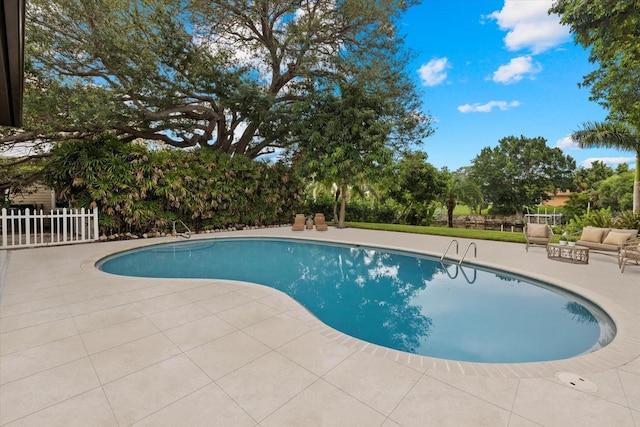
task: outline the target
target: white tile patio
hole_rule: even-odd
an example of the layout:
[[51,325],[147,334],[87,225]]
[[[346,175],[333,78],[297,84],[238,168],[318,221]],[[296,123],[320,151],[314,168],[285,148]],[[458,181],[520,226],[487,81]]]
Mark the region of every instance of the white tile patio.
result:
[[[344,335],[323,324],[285,294],[263,286],[229,281],[126,278],[102,273],[93,266],[99,258],[124,249],[176,240],[169,238],[4,251],[0,255],[2,286],[0,310],[0,426],[307,426],[640,426],[640,266],[629,266],[621,275],[614,257],[592,253],[589,265],[575,265],[549,260],[543,247],[524,249],[524,244],[477,241],[477,264],[505,269],[550,282],[585,296],[604,308],[616,322],[618,333],[612,344],[594,353],[561,361],[519,364],[483,364],[451,361],[412,355],[372,345]],[[294,232],[285,227],[194,236],[200,238],[239,236],[293,237],[374,245],[440,255],[452,238],[350,229]],[[574,372],[594,384],[597,391],[582,391],[563,382],[555,375],[560,372]],[[460,238],[461,249],[470,242]]]

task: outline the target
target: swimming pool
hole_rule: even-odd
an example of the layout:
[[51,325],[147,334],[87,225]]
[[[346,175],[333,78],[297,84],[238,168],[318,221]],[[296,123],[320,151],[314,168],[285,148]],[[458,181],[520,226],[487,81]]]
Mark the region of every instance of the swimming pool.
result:
[[575,295],[549,285],[509,274],[466,265],[460,266],[413,253],[392,251],[377,248],[281,239],[234,238],[187,241],[148,247],[113,255],[98,262],[98,267],[105,272],[130,276],[178,278],[212,278],[248,281],[273,287],[287,293],[326,324],[344,333],[375,344],[420,355],[476,362],[513,363],[564,359],[599,349],[609,343],[615,335],[615,327],[609,317],[595,305]]

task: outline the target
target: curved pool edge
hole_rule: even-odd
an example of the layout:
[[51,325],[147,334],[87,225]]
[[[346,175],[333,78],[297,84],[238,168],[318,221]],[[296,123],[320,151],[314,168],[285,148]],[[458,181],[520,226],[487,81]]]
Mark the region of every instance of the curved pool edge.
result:
[[[120,247],[82,261],[81,266],[83,270],[119,278],[119,280],[138,281],[180,282],[191,283],[195,281],[221,283],[231,287],[258,286],[267,294],[286,302],[288,313],[304,323],[312,330],[317,332],[338,344],[358,351],[385,358],[423,372],[430,369],[465,375],[485,376],[501,378],[552,378],[559,372],[576,372],[584,375],[618,368],[640,357],[640,320],[621,306],[605,296],[574,284],[566,280],[481,259],[473,259],[472,263],[481,267],[500,270],[532,278],[572,292],[596,305],[608,314],[615,324],[617,331],[613,341],[599,350],[567,359],[552,361],[520,363],[484,363],[450,360],[412,354],[380,346],[349,336],[326,325],[292,298],[280,291],[258,283],[241,282],[215,279],[154,279],[113,275],[97,269],[97,262],[105,257],[121,252],[146,246],[175,242],[175,238],[167,238],[139,241],[128,241]],[[266,235],[262,233],[244,232],[196,235],[192,238],[201,239],[232,238],[278,238],[307,240],[331,243],[353,244],[421,254],[440,257],[435,250],[422,250],[410,245],[397,245],[365,239],[359,240],[340,238],[334,234],[325,236],[314,232],[313,236],[284,233]],[[499,243],[503,245],[515,245],[507,243]]]

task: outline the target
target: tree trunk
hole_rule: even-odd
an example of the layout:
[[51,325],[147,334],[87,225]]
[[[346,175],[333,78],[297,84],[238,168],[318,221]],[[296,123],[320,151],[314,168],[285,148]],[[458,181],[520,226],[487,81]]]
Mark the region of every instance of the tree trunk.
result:
[[334,203],[333,208],[333,219],[334,221],[338,221],[337,205],[340,197],[340,189],[338,188],[335,193]]
[[635,214],[640,214],[640,181],[636,180],[634,183],[633,196],[633,203],[632,207],[634,215]]
[[454,209],[456,205],[455,201],[453,202],[449,201],[447,204],[447,214],[448,226],[449,228],[453,228],[453,215]]
[[399,218],[401,222],[402,223],[406,224],[407,222],[407,217],[410,210],[413,204],[413,202],[410,202],[408,206],[407,205],[401,213]]
[[345,222],[346,204],[347,182],[345,181],[342,183],[340,212],[339,217],[338,228],[345,228]]
[[632,212],[636,215],[640,214],[640,150],[636,155],[635,173],[634,177],[633,196]]

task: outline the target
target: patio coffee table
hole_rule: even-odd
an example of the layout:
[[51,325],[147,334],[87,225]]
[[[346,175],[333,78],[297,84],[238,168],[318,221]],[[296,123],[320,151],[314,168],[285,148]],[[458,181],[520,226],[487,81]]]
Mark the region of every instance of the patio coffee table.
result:
[[588,264],[589,258],[589,249],[590,248],[576,245],[573,246],[554,244],[547,244],[547,255],[549,259],[580,264]]

